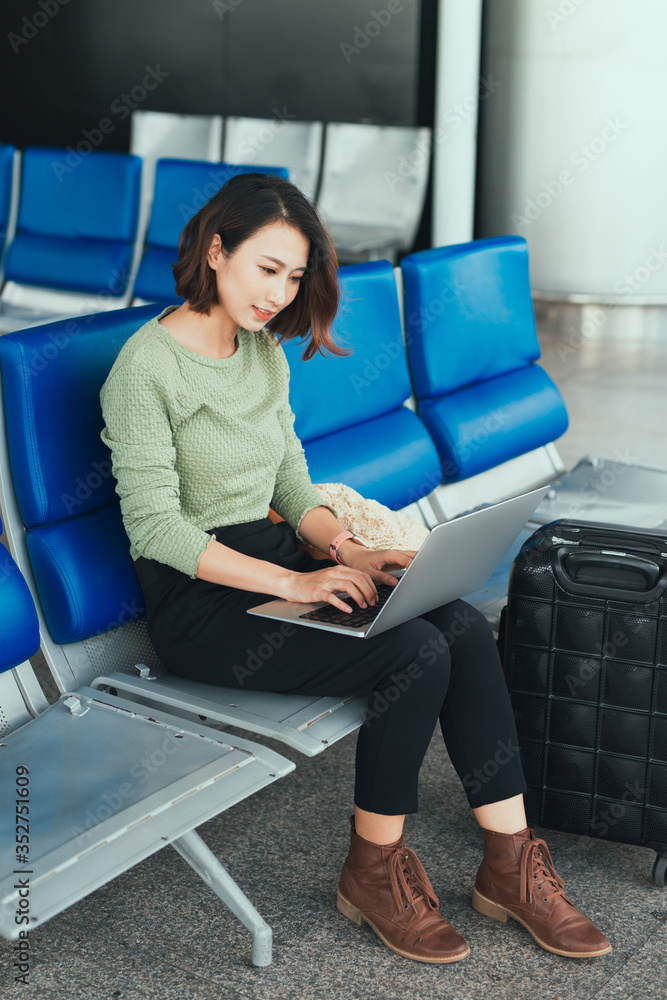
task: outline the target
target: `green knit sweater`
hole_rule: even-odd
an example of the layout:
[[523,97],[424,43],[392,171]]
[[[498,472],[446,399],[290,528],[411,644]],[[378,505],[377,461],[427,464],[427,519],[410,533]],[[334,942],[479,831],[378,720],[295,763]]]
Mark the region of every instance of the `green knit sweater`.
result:
[[218,359],[198,354],[179,344],[158,320],[177,306],[171,306],[138,330],[123,346],[100,393],[105,426],[101,436],[111,450],[122,515],[133,559],[143,556],[169,565],[194,578],[200,557],[212,539],[206,529],[266,518],[270,506],[296,530],[305,513],[318,506],[327,506],[311,482],[303,450],[293,428],[294,418],[288,399],[289,367],[283,350],[269,331],[251,332],[239,329],[237,350],[230,358]]

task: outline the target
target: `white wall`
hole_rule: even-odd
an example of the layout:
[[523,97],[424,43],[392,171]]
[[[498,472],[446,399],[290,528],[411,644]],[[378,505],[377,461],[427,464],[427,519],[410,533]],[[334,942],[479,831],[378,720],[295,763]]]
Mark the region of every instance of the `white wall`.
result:
[[482,74],[492,77],[497,87],[481,108],[479,236],[518,232],[529,240],[532,287],[539,291],[613,297],[629,295],[655,302],[667,299],[667,2],[663,0],[486,0]]

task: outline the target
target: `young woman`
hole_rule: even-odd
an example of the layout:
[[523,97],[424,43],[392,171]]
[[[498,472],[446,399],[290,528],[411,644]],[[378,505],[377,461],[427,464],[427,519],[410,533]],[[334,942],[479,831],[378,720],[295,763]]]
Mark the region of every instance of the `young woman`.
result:
[[[358,736],[351,842],[338,887],[338,909],[356,923],[367,922],[389,948],[409,958],[443,964],[467,957],[470,947],[441,914],[426,872],[402,838],[404,814],[417,811],[417,776],[437,720],[484,837],[484,854],[473,892],[473,907],[504,922],[509,915],[520,921],[543,948],[568,957],[592,957],[612,950],[606,938],[568,901],[545,844],[527,826],[522,799],[526,787],[520,763],[514,721],[493,636],[483,616],[464,602],[456,601],[363,642],[349,636],[295,627],[278,649],[266,644],[266,624],[245,609],[276,596],[299,602],[325,601],[345,611],[376,602],[378,583],[396,584],[388,569],[409,565],[415,552],[368,549],[346,530],[312,485],[288,400],[289,367],[277,338],[308,337],[305,360],[319,351],[342,354],[328,333],[339,302],[335,250],[312,205],[287,180],[254,174],[234,177],[185,225],[174,270],[177,293],[186,300],[143,325],[124,345],[103,388],[104,439],[111,449],[124,523],[146,603],[149,634],[163,665],[175,674],[225,686],[329,696],[368,695],[368,714]],[[298,539],[330,553],[331,560],[318,560],[296,545]],[[286,520],[278,525],[269,520],[269,506]]]

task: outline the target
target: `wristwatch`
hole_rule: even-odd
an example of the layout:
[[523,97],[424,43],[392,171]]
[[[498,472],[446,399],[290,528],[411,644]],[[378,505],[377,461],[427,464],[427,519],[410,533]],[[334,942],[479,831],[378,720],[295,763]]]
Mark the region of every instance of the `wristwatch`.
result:
[[342,563],[338,550],[342,542],[351,538],[361,545],[365,545],[351,530],[347,529],[338,534],[331,543],[329,547],[331,558],[341,565]]

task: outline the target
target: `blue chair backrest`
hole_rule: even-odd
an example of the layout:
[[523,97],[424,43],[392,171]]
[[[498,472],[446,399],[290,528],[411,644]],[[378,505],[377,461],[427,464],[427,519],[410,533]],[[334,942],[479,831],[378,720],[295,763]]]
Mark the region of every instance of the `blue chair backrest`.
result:
[[9,220],[12,197],[13,165],[16,149],[12,145],[0,143],[0,255],[4,246]]
[[332,329],[332,339],[352,352],[344,357],[318,354],[305,364],[300,362],[301,347],[294,341],[283,343],[291,368],[291,402],[296,416],[295,429],[302,443],[381,415],[399,407],[410,397],[412,391],[403,340],[398,298],[392,265],[387,260],[340,267],[341,301]]
[[407,341],[415,392],[418,399],[433,398],[527,365],[540,357],[530,290],[527,243],[523,237],[503,236],[422,251],[403,258],[401,265],[404,280]]
[[134,286],[134,296],[146,300],[180,301],[174,291],[174,280],[170,265],[176,264],[179,239],[184,226],[229,179],[238,174],[257,172],[288,178],[288,170],[283,167],[237,165],[178,159],[161,159],[157,161],[151,214],[146,239],[146,247]]
[[536,360],[540,357],[529,280],[527,243],[522,237],[502,236],[428,250],[409,255],[401,261],[405,293],[406,341],[419,415],[433,436],[440,458],[445,482],[468,478],[556,440],[567,428],[567,413],[558,389]]
[[17,282],[82,292],[106,290],[115,295],[121,295],[127,285],[137,228],[141,169],[141,160],[132,154],[93,152],[81,157],[63,149],[30,146],[23,152],[21,187],[16,234],[8,251],[5,268],[6,277]]
[[[34,604],[27,585],[19,569],[7,550],[0,544],[0,673],[13,668],[24,662],[39,650],[40,642],[38,620]],[[3,528],[0,521],[0,533]]]
[[128,549],[108,450],[100,438],[103,422],[98,394],[116,357],[128,337],[160,310],[154,305],[62,321],[0,338],[0,362],[10,463],[19,510],[26,529],[26,543],[47,626],[55,643],[66,643],[84,639],[122,624],[142,612],[143,598]]
[[313,482],[340,481],[396,510],[430,492],[441,479],[437,452],[426,430],[413,411],[403,405],[412,393],[403,339],[399,306],[393,267],[387,260],[340,268],[341,302],[333,327],[333,340],[353,351],[345,357],[318,354],[307,362],[301,361],[302,346],[297,340],[283,343],[291,370],[290,399],[295,415],[295,429],[303,444]]

